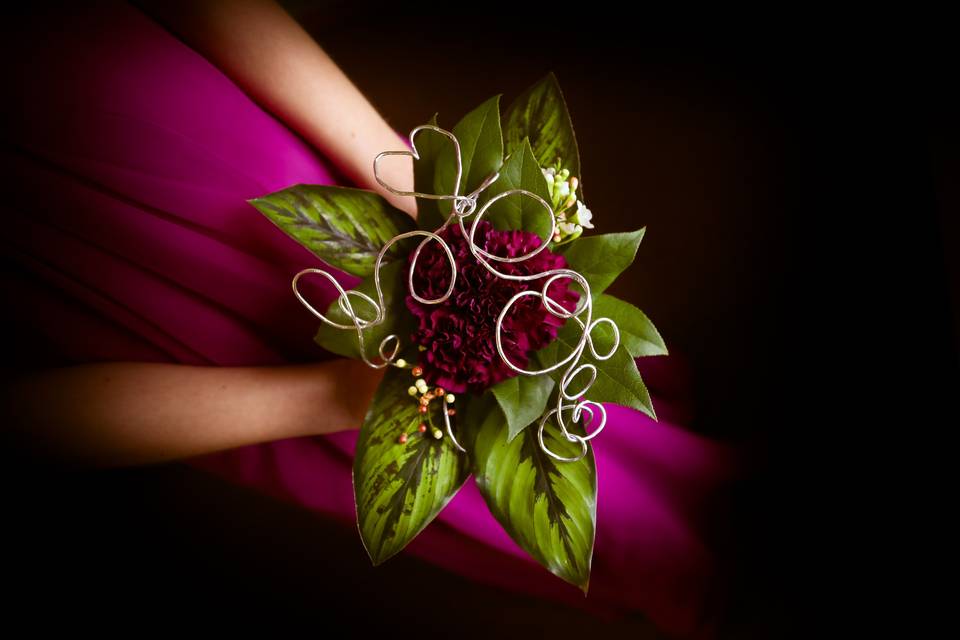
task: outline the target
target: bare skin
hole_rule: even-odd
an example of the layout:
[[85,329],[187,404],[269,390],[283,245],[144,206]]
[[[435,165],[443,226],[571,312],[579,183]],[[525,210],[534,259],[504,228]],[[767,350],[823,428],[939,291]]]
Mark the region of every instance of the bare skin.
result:
[[[135,362],[94,363],[32,372],[6,372],[0,392],[6,435],[30,451],[69,467],[111,467],[165,462],[255,443],[359,428],[385,369],[373,369],[362,362],[342,358],[304,365],[224,367]],[[135,2],[213,62],[251,96],[333,161],[363,188],[377,191],[399,208],[416,217],[414,198],[396,196],[379,185],[373,177],[372,160],[379,151],[404,149],[401,138],[317,44],[277,3],[261,0],[231,0],[149,1]],[[384,165],[384,178],[400,190],[413,190],[412,164],[409,158]]]
[[140,362],[115,362],[88,364],[44,370],[16,377],[3,386],[2,399],[7,415],[5,423],[25,450],[66,467],[110,467],[164,462],[240,446],[293,437],[335,432],[359,427],[385,370],[374,370],[361,361],[341,358],[323,362],[281,366],[222,367]]
[[[282,7],[270,0],[195,0],[191,1],[137,0],[135,3],[215,64],[249,95],[338,165],[343,172],[363,188],[376,191],[397,207],[416,218],[416,202],[412,196],[398,196],[383,188],[375,179],[372,166],[374,157],[383,150],[405,150],[403,140],[321,47]],[[381,162],[382,178],[397,190],[413,191],[412,158],[392,156]]]

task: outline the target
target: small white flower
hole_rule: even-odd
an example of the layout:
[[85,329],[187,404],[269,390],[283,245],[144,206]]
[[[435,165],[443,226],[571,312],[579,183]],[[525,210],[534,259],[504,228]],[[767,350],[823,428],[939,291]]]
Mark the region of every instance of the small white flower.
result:
[[578,222],[585,228],[594,228],[594,226],[591,222],[592,218],[592,211],[584,205],[582,201],[577,201],[578,209],[576,214]]
[[566,180],[557,184],[556,186],[559,190],[559,194],[561,198],[566,198],[570,193],[570,185]]
[[566,236],[571,234],[576,231],[576,226],[574,223],[566,222],[561,222],[558,226],[562,235]]

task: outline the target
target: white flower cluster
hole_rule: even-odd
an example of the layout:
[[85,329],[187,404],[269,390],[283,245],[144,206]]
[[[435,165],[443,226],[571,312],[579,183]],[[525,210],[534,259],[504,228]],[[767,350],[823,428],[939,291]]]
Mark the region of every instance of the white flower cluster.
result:
[[[549,167],[542,170],[547,183],[557,224],[552,241],[557,244],[571,241],[580,236],[584,228],[594,229],[592,222],[592,212],[583,203],[577,199],[576,192],[579,183],[577,176],[571,176],[569,170],[556,167]],[[570,211],[575,204],[577,210]]]

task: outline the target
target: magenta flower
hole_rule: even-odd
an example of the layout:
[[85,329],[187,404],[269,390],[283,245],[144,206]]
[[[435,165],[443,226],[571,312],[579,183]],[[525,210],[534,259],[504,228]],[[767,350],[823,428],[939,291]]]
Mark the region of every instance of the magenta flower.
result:
[[[410,336],[412,341],[425,347],[419,362],[426,382],[454,392],[482,393],[485,389],[507,378],[519,375],[502,360],[497,352],[495,338],[496,319],[507,301],[521,290],[541,290],[548,276],[525,281],[507,280],[496,276],[474,258],[457,223],[452,223],[438,234],[447,242],[456,261],[458,272],[454,289],[449,298],[442,303],[431,305],[421,303],[408,293],[405,299],[406,305],[418,320],[418,328]],[[501,338],[504,351],[513,364],[524,369],[538,369],[529,365],[530,356],[557,338],[557,330],[567,321],[548,312],[539,296],[523,296],[513,304],[503,320]],[[442,247],[434,240],[423,246],[413,277],[414,291],[424,299],[437,299],[446,292],[451,277],[449,261]],[[540,246],[541,240],[536,234],[521,230],[497,231],[487,220],[480,220],[475,235],[475,244],[489,253],[501,257],[517,257],[528,253]],[[499,272],[515,275],[530,275],[567,266],[565,257],[545,249],[535,256],[514,264],[487,260]],[[569,311],[575,310],[581,294],[569,287],[569,278],[557,278],[547,291],[552,299]],[[413,261],[410,253],[408,265]]]

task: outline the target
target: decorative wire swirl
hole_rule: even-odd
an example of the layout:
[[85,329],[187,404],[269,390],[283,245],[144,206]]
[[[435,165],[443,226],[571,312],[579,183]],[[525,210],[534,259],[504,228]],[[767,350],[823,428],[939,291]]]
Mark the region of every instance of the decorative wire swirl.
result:
[[[597,369],[592,363],[577,364],[587,345],[594,359],[601,361],[613,356],[620,344],[619,328],[612,319],[603,317],[592,320],[592,300],[589,283],[580,273],[568,268],[551,269],[537,274],[520,275],[501,273],[485,260],[513,263],[525,261],[546,249],[556,230],[556,219],[551,205],[538,195],[523,189],[509,189],[489,199],[477,213],[469,230],[465,228],[463,219],[475,212],[479,194],[500,177],[498,171],[491,174],[470,195],[459,195],[463,162],[459,142],[454,134],[434,125],[421,125],[412,130],[409,139],[413,151],[385,151],[377,155],[373,164],[375,177],[379,184],[394,194],[428,199],[453,200],[452,213],[436,231],[416,230],[396,235],[381,248],[373,268],[377,302],[362,292],[343,289],[331,274],[321,269],[311,268],[300,271],[292,280],[294,293],[304,306],[325,323],[336,328],[356,330],[361,358],[372,368],[382,368],[392,364],[399,350],[399,338],[395,333],[384,337],[379,346],[380,363],[371,362],[366,355],[363,330],[384,322],[385,310],[379,274],[383,255],[397,241],[417,235],[426,236],[414,250],[408,274],[408,290],[415,299],[424,304],[438,304],[447,300],[454,290],[457,274],[456,261],[448,245],[438,234],[456,217],[473,257],[498,278],[523,281],[547,277],[541,290],[521,290],[505,303],[496,321],[495,338],[498,353],[508,367],[520,374],[531,376],[546,374],[570,363],[561,379],[556,405],[540,418],[537,441],[544,452],[558,461],[576,462],[588,453],[587,442],[600,433],[606,424],[606,410],[602,404],[582,398],[597,379]],[[522,297],[530,295],[540,297],[545,308],[555,316],[576,321],[582,330],[578,343],[567,357],[542,370],[525,370],[510,362],[503,349],[501,333],[503,320],[513,304]],[[550,217],[551,229],[546,241],[528,254],[511,258],[493,255],[477,246],[474,241],[475,230],[483,216],[496,201],[513,195],[530,197],[542,205]],[[409,156],[418,161],[420,157],[415,144],[416,135],[427,128],[451,139],[455,149],[456,177],[453,194],[429,194],[396,190],[379,177],[379,161],[386,156]],[[436,299],[425,299],[414,291],[413,280],[416,263],[422,249],[431,239],[437,241],[446,252],[451,268],[450,283],[445,293]],[[339,291],[338,305],[353,324],[335,323],[319,312],[303,298],[297,288],[298,279],[309,273],[318,273],[326,277]],[[584,291],[583,302],[575,311],[569,312],[547,294],[549,286],[559,278],[568,278],[577,282]],[[562,435],[569,441],[580,443],[580,455],[565,457],[554,452],[544,443],[543,432],[548,419],[555,414]],[[603,321],[611,326],[614,336],[613,345],[607,354],[597,354],[591,334],[594,328]],[[568,431],[563,418],[563,411],[572,409],[572,422],[577,423],[585,410],[591,418],[584,428],[588,435],[581,436]],[[352,295],[364,300],[375,309],[375,318],[365,320],[358,315],[348,298]],[[567,392],[570,384],[581,371],[589,371],[589,381],[575,394]],[[465,451],[453,434],[444,397],[443,414],[448,435],[459,450]],[[589,430],[597,419],[591,404],[599,409],[599,425]],[[384,352],[392,339],[394,343],[389,355]],[[586,322],[578,318],[586,310]],[[564,400],[575,401],[564,405]]]

